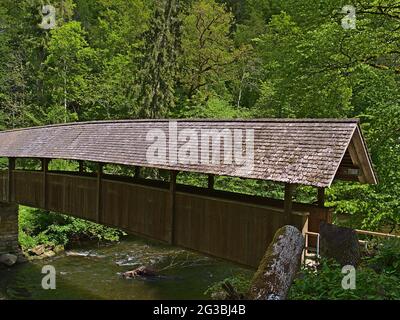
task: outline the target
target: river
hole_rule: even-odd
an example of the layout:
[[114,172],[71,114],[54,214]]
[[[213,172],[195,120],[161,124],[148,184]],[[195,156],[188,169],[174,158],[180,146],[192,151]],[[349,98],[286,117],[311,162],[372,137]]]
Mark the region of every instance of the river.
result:
[[[74,246],[65,252],[51,258],[43,260],[36,260],[9,268],[0,268],[0,299],[147,299],[210,299],[204,293],[209,286],[230,276],[241,274],[250,278],[253,272],[223,261],[199,255],[188,251],[133,237],[128,237],[119,242],[106,244],[88,243]],[[120,274],[127,271],[143,265],[151,266],[159,272],[159,277],[145,279],[124,279]],[[45,275],[40,272],[45,264],[55,266],[56,274],[56,290],[44,290],[41,285],[42,279]]]

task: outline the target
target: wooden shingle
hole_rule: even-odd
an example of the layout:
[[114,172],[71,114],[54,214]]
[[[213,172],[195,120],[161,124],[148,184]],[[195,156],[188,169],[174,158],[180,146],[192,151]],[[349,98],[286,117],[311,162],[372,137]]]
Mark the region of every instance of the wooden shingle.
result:
[[[181,158],[181,163],[149,163],[146,154],[153,142],[147,139],[149,132],[161,131],[165,133],[167,145],[165,152],[168,161],[170,158],[169,149],[170,143],[169,126],[173,120],[137,120],[86,122],[21,129],[0,132],[0,156],[18,158],[46,158],[80,160],[185,171],[258,179],[325,187],[329,187],[335,178],[354,179],[354,170],[360,170],[355,179],[361,182],[375,184],[377,181],[365,143],[357,120],[315,119],[300,120],[288,119],[263,119],[259,120],[176,120],[178,133],[184,135],[185,132],[197,133],[199,138],[196,145],[185,145],[198,150],[198,161],[189,162]],[[200,158],[202,149],[200,143],[202,130],[216,130],[220,132],[227,129],[232,133],[232,143],[235,130],[242,133],[241,147],[245,156],[246,147],[251,144],[251,134],[246,134],[246,130],[254,132],[254,164],[251,170],[242,170],[237,163],[224,163],[225,144],[221,141],[221,158],[219,163],[201,163]],[[178,151],[188,141],[187,139],[177,140]]]

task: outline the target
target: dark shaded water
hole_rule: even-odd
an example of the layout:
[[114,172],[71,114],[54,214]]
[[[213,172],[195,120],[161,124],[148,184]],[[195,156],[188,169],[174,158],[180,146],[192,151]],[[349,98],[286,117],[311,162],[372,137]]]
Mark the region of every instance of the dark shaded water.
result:
[[[216,282],[240,273],[251,277],[253,272],[225,262],[202,256],[180,249],[162,245],[131,237],[118,243],[104,245],[88,244],[74,248],[53,258],[26,263],[9,269],[0,269],[0,299],[205,299],[210,298],[203,294],[209,286]],[[160,276],[149,279],[123,279],[121,273],[135,268],[142,265],[151,266],[159,271]],[[56,290],[42,290],[41,282],[44,275],[41,271],[44,265],[53,265],[56,270]]]

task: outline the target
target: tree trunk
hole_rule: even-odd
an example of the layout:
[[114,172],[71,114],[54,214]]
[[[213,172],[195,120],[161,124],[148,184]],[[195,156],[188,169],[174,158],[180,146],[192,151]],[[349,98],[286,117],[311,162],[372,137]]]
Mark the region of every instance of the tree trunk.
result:
[[279,229],[276,233],[273,240],[267,250],[252,281],[248,297],[253,300],[282,300],[286,299],[290,287],[299,269],[301,261],[301,257],[304,246],[304,240],[303,236],[299,230],[293,226],[288,225]]

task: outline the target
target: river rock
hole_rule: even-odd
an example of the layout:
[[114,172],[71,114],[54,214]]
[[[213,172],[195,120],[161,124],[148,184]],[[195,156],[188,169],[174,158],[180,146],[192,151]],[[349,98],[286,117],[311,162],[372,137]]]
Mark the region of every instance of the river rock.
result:
[[54,256],[58,253],[62,252],[63,248],[63,246],[59,246],[47,245],[42,244],[28,250],[29,258],[29,260],[33,260],[44,259],[49,258]]
[[35,247],[28,250],[28,252],[30,255],[34,255],[39,256],[43,254],[46,250],[46,246],[44,245],[39,245]]
[[3,254],[1,255],[0,256],[0,263],[5,265],[9,267],[13,266],[17,261],[18,260],[18,256],[17,255],[9,254]]
[[257,271],[254,276],[249,291],[248,298],[255,300],[282,300],[286,299],[290,287],[300,267],[302,253],[304,246],[304,237],[296,227],[287,225],[279,229],[276,233],[263,258],[262,259]]
[[57,254],[52,250],[47,250],[49,251],[45,251],[41,256],[44,258],[49,258],[54,256]]
[[322,257],[334,259],[343,266],[350,265],[357,267],[361,259],[361,255],[358,236],[355,230],[349,228],[337,226],[323,222],[320,224],[320,253]]
[[64,252],[64,250],[65,250],[63,245],[58,245],[56,246],[55,246],[53,250],[55,254],[58,254]]

